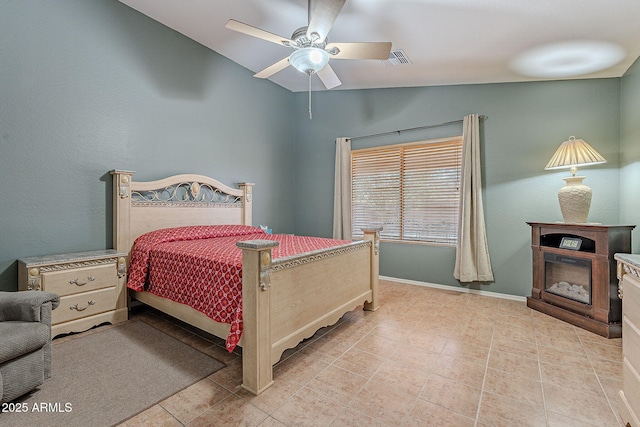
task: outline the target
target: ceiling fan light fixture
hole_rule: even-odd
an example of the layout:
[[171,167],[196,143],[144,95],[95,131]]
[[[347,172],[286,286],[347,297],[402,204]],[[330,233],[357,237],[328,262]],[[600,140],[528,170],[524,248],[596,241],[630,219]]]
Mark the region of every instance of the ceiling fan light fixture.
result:
[[326,66],[329,61],[329,54],[322,49],[313,47],[309,47],[297,50],[292,53],[289,58],[289,63],[298,70],[308,75],[316,73]]

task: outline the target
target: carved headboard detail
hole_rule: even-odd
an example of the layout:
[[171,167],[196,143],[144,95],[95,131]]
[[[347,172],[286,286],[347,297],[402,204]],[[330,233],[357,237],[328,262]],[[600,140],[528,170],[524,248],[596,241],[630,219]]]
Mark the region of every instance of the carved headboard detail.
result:
[[211,207],[233,207],[238,204],[243,204],[243,200],[241,196],[236,196],[228,194],[219,189],[209,184],[196,181],[185,181],[159,189],[135,191],[131,191],[132,205],[137,206],[163,206],[186,207],[190,206]]
[[140,235],[156,229],[192,225],[227,224],[252,224],[252,191],[253,183],[238,183],[239,189],[232,188],[212,178],[203,175],[189,174],[176,175],[156,181],[140,182],[133,181],[134,171],[112,170],[114,202],[114,226],[113,247],[119,251],[129,253],[135,239]]

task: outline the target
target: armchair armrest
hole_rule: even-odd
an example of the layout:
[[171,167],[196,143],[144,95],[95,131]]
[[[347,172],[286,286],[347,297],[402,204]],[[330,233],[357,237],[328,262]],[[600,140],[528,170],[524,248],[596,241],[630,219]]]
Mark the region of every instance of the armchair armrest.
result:
[[51,309],[55,309],[59,304],[60,300],[58,295],[52,293],[40,291],[23,291],[21,292],[0,292],[0,321],[27,321],[40,322],[48,319],[43,319],[42,310],[42,306],[51,302]]

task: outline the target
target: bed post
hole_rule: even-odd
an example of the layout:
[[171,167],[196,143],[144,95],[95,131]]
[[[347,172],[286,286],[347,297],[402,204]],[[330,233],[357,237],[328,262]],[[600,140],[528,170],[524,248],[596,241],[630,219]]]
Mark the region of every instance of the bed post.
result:
[[242,224],[247,225],[252,225],[252,188],[254,185],[254,183],[237,183],[243,192],[243,203],[242,220]]
[[130,209],[131,211],[130,188],[131,178],[135,173],[134,171],[116,170],[109,171],[113,176],[113,248],[120,252],[124,252],[129,255],[132,244],[130,240]]
[[377,228],[373,228],[361,229],[364,233],[364,239],[372,242],[371,249],[371,283],[370,283],[372,294],[371,302],[365,302],[364,306],[364,310],[371,311],[376,311],[379,307],[378,291],[379,277],[379,262],[380,232],[384,228],[379,227]]
[[266,240],[251,240],[239,242],[235,245],[242,249],[242,297],[243,323],[242,344],[243,380],[242,387],[252,393],[257,395],[273,384],[273,373],[271,355],[272,346],[271,339],[270,309],[271,259],[271,249],[278,246],[278,242]]

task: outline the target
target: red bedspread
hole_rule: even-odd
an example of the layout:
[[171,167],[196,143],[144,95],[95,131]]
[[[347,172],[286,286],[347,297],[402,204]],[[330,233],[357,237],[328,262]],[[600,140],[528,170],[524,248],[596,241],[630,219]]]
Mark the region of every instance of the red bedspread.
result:
[[127,286],[136,291],[146,291],[190,306],[218,322],[231,324],[231,329],[226,341],[226,347],[231,352],[240,340],[242,333],[242,251],[235,245],[238,241],[259,239],[279,241],[280,245],[272,250],[273,259],[290,256],[349,243],[349,241],[312,237],[267,234],[257,227],[243,226],[206,226],[184,227],[159,230],[141,236],[134,242]]

